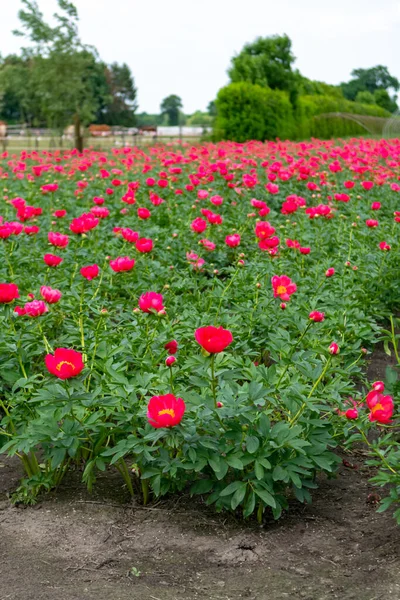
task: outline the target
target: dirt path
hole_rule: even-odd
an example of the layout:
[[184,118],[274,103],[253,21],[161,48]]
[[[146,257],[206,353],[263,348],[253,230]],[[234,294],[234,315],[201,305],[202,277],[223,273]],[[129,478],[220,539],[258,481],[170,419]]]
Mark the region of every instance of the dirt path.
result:
[[[102,481],[95,496],[88,496],[83,488],[71,481],[36,507],[12,508],[6,500],[0,501],[0,600],[167,600],[234,600],[239,599],[276,600],[298,598],[308,600],[352,599],[357,600],[400,599],[400,532],[389,514],[379,515],[367,498],[372,491],[365,474],[358,469],[343,466],[337,479],[321,481],[312,505],[306,507],[295,505],[289,514],[278,523],[270,522],[260,528],[254,524],[245,526],[183,497],[147,508],[126,504],[119,479],[109,474]],[[18,466],[8,462],[0,470],[0,495],[14,486],[18,474]]]

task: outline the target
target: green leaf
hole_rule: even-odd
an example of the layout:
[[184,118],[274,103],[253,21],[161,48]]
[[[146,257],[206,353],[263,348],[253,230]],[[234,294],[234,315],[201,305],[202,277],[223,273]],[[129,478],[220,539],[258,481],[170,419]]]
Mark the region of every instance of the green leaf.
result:
[[264,469],[260,461],[256,460],[255,463],[255,473],[256,477],[258,480],[262,480],[264,476]]
[[246,448],[249,453],[253,454],[258,450],[260,443],[258,438],[254,436],[249,436],[246,440]]
[[241,485],[234,494],[231,500],[231,509],[234,510],[236,509],[238,505],[242,502],[245,496],[247,487],[247,483],[245,482],[240,482]]
[[229,455],[226,458],[226,460],[227,464],[233,468],[241,470],[243,469],[243,463],[237,456]]
[[190,491],[191,494],[204,494],[210,492],[213,487],[214,483],[212,480],[203,479],[198,481],[197,481],[191,486]]
[[264,503],[272,508],[276,508],[276,502],[272,495],[266,490],[264,489],[255,488],[255,492]]
[[235,481],[230,484],[226,487],[220,492],[220,496],[227,496],[232,494],[238,490],[242,485],[242,481]]
[[250,491],[250,492],[247,497],[243,508],[243,517],[246,518],[250,516],[254,511],[255,507],[255,495],[253,491]]

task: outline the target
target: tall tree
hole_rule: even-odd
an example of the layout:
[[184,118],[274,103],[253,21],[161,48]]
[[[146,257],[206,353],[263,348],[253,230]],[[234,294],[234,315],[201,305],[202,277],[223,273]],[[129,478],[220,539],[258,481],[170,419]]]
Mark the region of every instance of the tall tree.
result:
[[179,125],[180,121],[180,110],[182,107],[182,101],[180,97],[174,94],[173,94],[163,99],[160,106],[161,110],[161,114],[167,116],[169,125],[174,126]]
[[51,26],[45,22],[36,0],[21,0],[24,8],[18,12],[22,30],[13,33],[27,37],[34,45],[24,50],[24,56],[33,60],[32,81],[41,99],[42,110],[48,125],[62,129],[73,120],[75,133],[75,145],[80,151],[83,147],[81,125],[91,122],[99,105],[93,83],[93,73],[97,59],[97,53],[95,49],[81,43],[78,32],[78,15],[75,5],[68,0],[57,0],[61,13],[54,14],[55,26]]
[[103,116],[103,122],[112,125],[133,126],[135,123],[135,112],[137,108],[137,104],[136,100],[137,92],[132,74],[128,65],[124,63],[121,65],[114,63],[107,68],[107,80],[109,91],[109,102],[106,104]]
[[39,125],[41,120],[41,113],[40,98],[37,94],[34,88],[32,75],[33,67],[32,60],[28,58],[23,58],[15,55],[11,55],[0,60],[0,118],[10,123],[27,123],[30,125]]
[[353,78],[348,82],[342,83],[341,86],[345,97],[351,100],[355,100],[359,92],[367,91],[374,95],[377,92],[382,90],[388,92],[385,94],[378,94],[376,101],[378,104],[377,99],[384,103],[388,110],[390,105],[393,112],[396,108],[395,98],[390,98],[388,90],[398,91],[400,87],[399,79],[391,75],[387,67],[382,65],[378,65],[368,69],[354,69],[351,74]]
[[258,37],[254,42],[246,44],[240,53],[232,58],[232,64],[228,71],[228,74],[232,82],[246,82],[276,89],[288,91],[293,100],[296,94],[298,75],[292,68],[295,59],[291,48],[292,44],[290,38],[286,35],[275,35],[267,37]]

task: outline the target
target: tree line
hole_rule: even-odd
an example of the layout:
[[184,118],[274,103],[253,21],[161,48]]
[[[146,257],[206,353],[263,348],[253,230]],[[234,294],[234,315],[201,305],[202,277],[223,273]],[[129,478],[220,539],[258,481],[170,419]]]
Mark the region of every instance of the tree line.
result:
[[397,109],[395,92],[399,90],[399,81],[382,65],[367,69],[355,69],[350,80],[337,86],[307,79],[294,67],[295,57],[292,51],[292,42],[287,35],[263,37],[245,45],[241,52],[233,57],[228,72],[230,83],[219,91],[215,100],[210,101],[206,112],[197,111],[189,117],[183,113],[182,99],[176,94],[169,95],[162,101],[159,114],[138,113],[137,90],[131,70],[127,64],[107,64],[101,60],[96,49],[82,42],[78,30],[78,13],[71,0],[57,0],[59,12],[55,14],[53,26],[46,22],[36,0],[21,0],[23,8],[19,12],[21,27],[16,33],[29,40],[28,47],[23,48],[20,55],[10,55],[0,59],[0,119],[8,123],[26,123],[31,126],[45,126],[61,130],[73,123],[75,127],[75,145],[82,148],[81,127],[90,123],[122,126],[161,125],[214,125],[214,139],[230,139],[239,141],[280,137],[300,138],[312,136],[325,137],[360,133],[357,124],[337,119],[328,121],[314,117],[328,113],[342,112],[380,117],[387,117]]

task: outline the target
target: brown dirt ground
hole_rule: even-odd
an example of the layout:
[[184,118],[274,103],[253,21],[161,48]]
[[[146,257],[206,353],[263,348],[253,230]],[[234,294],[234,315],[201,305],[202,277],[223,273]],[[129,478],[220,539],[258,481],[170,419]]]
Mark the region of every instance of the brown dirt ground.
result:
[[[362,465],[362,451],[347,459],[335,479],[322,478],[310,506],[293,504],[291,511],[278,522],[267,521],[262,528],[252,522],[244,524],[232,516],[219,514],[186,496],[176,497],[145,508],[128,502],[118,476],[111,473],[103,475],[94,495],[89,496],[73,474],[57,492],[49,495],[36,507],[20,508],[10,506],[6,493],[15,488],[20,473],[18,462],[4,459],[0,469],[0,600],[276,600],[291,599],[314,600],[400,600],[400,531],[389,513],[377,514],[371,498],[376,499],[376,491],[367,480],[370,474]],[[376,356],[378,360],[369,374],[371,378],[382,379],[387,358]]]

